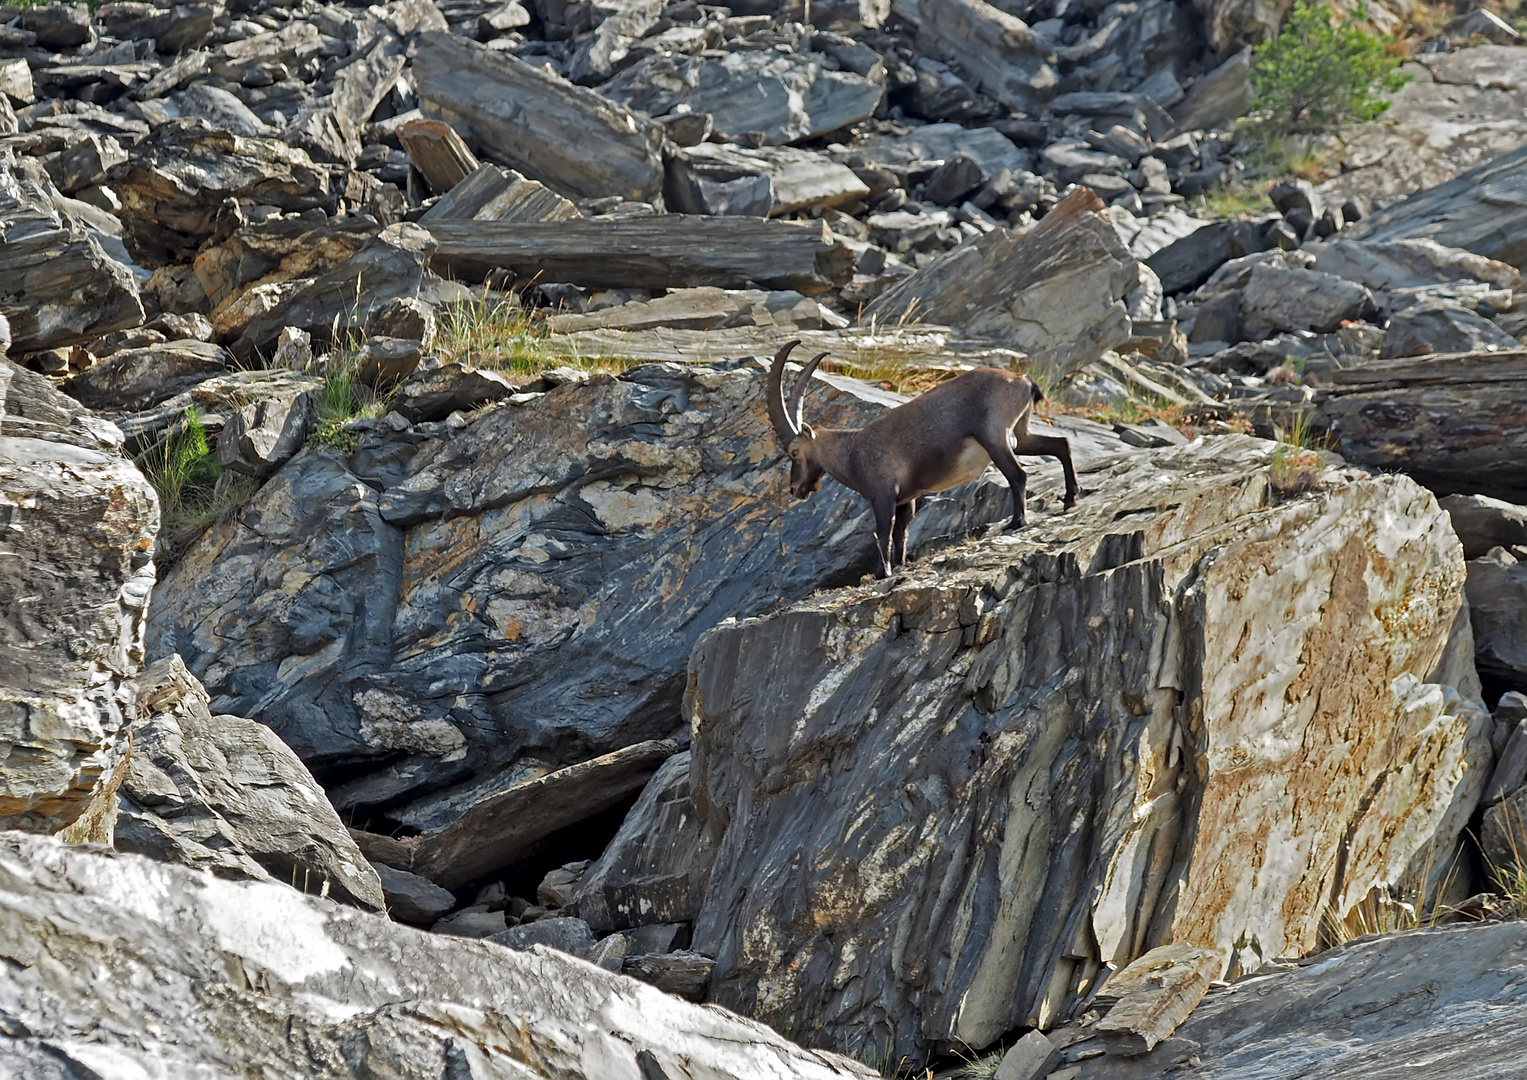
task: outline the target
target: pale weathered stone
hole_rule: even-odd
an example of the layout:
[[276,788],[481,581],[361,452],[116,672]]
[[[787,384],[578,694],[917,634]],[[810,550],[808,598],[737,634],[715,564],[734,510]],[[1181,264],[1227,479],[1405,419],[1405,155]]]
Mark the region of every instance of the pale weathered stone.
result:
[[1308,330],[1323,333],[1335,331],[1346,321],[1359,319],[1377,310],[1373,297],[1363,286],[1321,272],[1293,267],[1279,267],[1269,264],[1257,264],[1252,267],[1241,296],[1240,315],[1245,336],[1254,340],[1270,337],[1279,331]]
[[1279,1080],[1300,1075],[1333,1080],[1393,1080],[1420,1071],[1435,1077],[1511,1076],[1526,1050],[1527,993],[1516,975],[1527,961],[1527,924],[1509,922],[1482,927],[1450,927],[1363,938],[1310,959],[1212,991],[1175,1035],[1146,1056],[1130,1059],[1106,1056],[1081,1059],[1076,1080],[1175,1080],[1187,1074],[1205,1080]]
[[213,871],[220,876],[278,881],[378,912],[383,906],[382,886],[307,769],[270,729],[237,716],[211,714],[205,690],[175,655],[154,663],[135,677],[136,715],[126,731],[132,740],[127,773],[120,791],[120,808],[115,840],[118,849]]
[[989,339],[1025,352],[1057,380],[1132,337],[1124,297],[1139,283],[1135,260],[1123,245],[1095,194],[1082,188],[1051,210],[1037,226],[1019,235],[1000,229],[959,247],[887,290],[866,308],[860,321],[890,324],[909,312],[926,321],[956,328],[968,336]]
[[874,1080],[872,1069],[834,1054],[802,1049],[760,1024],[711,1007],[700,1008],[545,948],[518,954],[491,944],[430,935],[276,885],[231,881],[133,856],[98,854],[43,838],[8,835],[0,840],[0,925],[11,961],[0,975],[0,1004],[17,1032],[0,1045],[0,1068],[13,1075],[47,1077],[109,1070],[112,1075],[252,1075],[295,1080],[321,1075],[346,1080],[391,1076],[525,1077],[554,1073],[572,1080],[643,1080],[658,1075],[706,1080],[845,1080]]
[[218,462],[223,468],[262,479],[269,476],[305,446],[316,413],[307,390],[299,389],[294,393],[272,395],[240,407],[229,416],[220,433],[217,442]]
[[1494,323],[1460,304],[1440,299],[1431,299],[1412,304],[1396,312],[1390,321],[1379,355],[1383,358],[1406,357],[1437,353],[1462,353],[1491,350],[1513,350],[1519,347],[1517,340]]
[[805,1038],[919,1058],[932,1043],[984,1046],[1017,1025],[1052,1027],[1080,1008],[1107,963],[1121,967],[1156,946],[1184,940],[1212,950],[1231,972],[1315,947],[1327,905],[1342,914],[1379,886],[1436,891],[1489,773],[1490,738],[1462,615],[1463,562],[1458,542],[1432,496],[1408,478],[1327,469],[1315,495],[1278,498],[1273,444],[1229,435],[1082,469],[1084,495],[1070,514],[1056,514],[1054,469],[1030,489],[1046,501],[1023,533],[952,548],[886,583],[824,594],[775,616],[717,627],[695,648],[687,700],[693,728],[693,800],[714,855],[693,947],[718,958],[709,999],[790,1025]]
[[1463,172],[1522,146],[1527,132],[1513,119],[1527,109],[1527,56],[1522,48],[1485,45],[1417,55],[1401,69],[1411,80],[1389,98],[1392,103],[1377,123],[1353,123],[1340,128],[1340,172],[1319,186],[1327,200],[1338,205],[1345,199],[1360,197],[1390,201],[1451,180]]
[[1224,968],[1223,957],[1215,949],[1196,947],[1186,942],[1173,942],[1150,950],[1108,978],[1093,1004],[1104,1014],[1093,1029],[1110,1052],[1126,1055],[1146,1053],[1171,1034],[1192,1011]]
[[[1252,64],[1250,51],[1242,49],[1213,71],[1199,78],[1187,95],[1172,111],[1173,118],[1181,129],[1186,130],[1226,127],[1250,110],[1255,96],[1249,78]],[[1227,0],[1221,0],[1221,6],[1228,6]],[[1256,4],[1262,0],[1250,0]]]
[[157,496],[139,471],[110,448],[109,435],[120,448],[120,432],[90,417],[40,377],[0,359],[0,516],[6,524],[6,556],[0,563],[0,637],[6,658],[0,678],[0,820],[6,827],[55,832],[82,812],[95,782],[109,762],[109,749],[132,697],[126,682],[140,667],[147,600],[155,578],[151,557],[160,519]]
[[945,58],[959,63],[975,87],[1012,109],[1038,111],[1055,92],[1059,80],[1047,57],[1047,49],[1022,20],[982,0],[919,0],[919,42]]

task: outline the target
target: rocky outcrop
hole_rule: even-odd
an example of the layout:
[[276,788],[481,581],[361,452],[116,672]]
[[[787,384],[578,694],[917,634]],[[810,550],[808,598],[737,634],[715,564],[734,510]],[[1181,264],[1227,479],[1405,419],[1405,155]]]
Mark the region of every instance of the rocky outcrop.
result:
[[0,669],[0,825],[37,831],[56,831],[78,816],[109,759],[111,745],[132,699],[127,683],[142,662],[146,606],[154,578],[152,555],[159,524],[159,503],[152,488],[131,462],[118,455],[122,434],[58,393],[44,378],[0,359],[0,517],[6,529],[5,556],[0,562],[0,631],[6,658]]
[[1444,246],[1460,248],[1521,268],[1527,266],[1527,163],[1527,147],[1521,147],[1469,169],[1453,179],[1417,193],[1378,212],[1357,226],[1355,237],[1380,242],[1414,238],[1431,239]]
[[1139,283],[1136,263],[1101,210],[1102,202],[1089,190],[1078,190],[1057,206],[1034,229],[1022,234],[998,230],[953,251],[881,294],[865,311],[860,322],[888,324],[913,315],[932,323],[954,327],[971,337],[992,339],[1025,351],[1058,380],[1132,337],[1124,298]]
[[646,1080],[657,1075],[712,1080],[752,1077],[873,1080],[873,1070],[837,1055],[802,1049],[755,1022],[712,1008],[696,1007],[637,982],[545,948],[516,953],[491,944],[430,935],[276,885],[233,881],[128,855],[108,855],[62,845],[51,839],[8,834],[0,838],[0,952],[9,960],[0,976],[0,1002],[12,1029],[0,1050],[0,1069],[18,1077],[78,1074],[252,1075],[294,1080],[321,1075],[351,1080],[388,1076],[521,1077],[553,1075],[574,1080]]
[[[380,425],[351,458],[310,447],[278,471],[239,514],[213,526],[168,574],[156,592],[149,639],[156,656],[178,651],[212,694],[214,708],[266,722],[320,772],[335,765],[392,762],[371,788],[359,777],[346,787],[349,808],[378,810],[425,832],[446,826],[468,807],[525,779],[510,766],[521,755],[537,763],[537,774],[674,733],[688,652],[702,632],[729,614],[755,614],[869,570],[873,536],[861,499],[837,486],[801,504],[788,500],[780,450],[765,414],[761,367],[749,362],[726,368],[652,364],[617,376],[564,374],[479,413],[465,427],[398,433]],[[857,381],[818,376],[806,406],[814,423],[856,426],[899,399]],[[955,497],[931,502],[913,527],[915,545],[1002,517],[1004,506]]]
[[174,655],[150,665],[132,681],[137,713],[125,733],[132,741],[127,771],[120,789],[115,838],[116,849],[212,871],[222,877],[281,882],[377,912],[384,908],[381,884],[310,773],[269,728],[240,717],[210,713],[206,691]]
[[1509,922],[1481,927],[1452,927],[1365,938],[1297,963],[1281,963],[1230,986],[1211,991],[1176,1034],[1143,1057],[1081,1057],[1094,1044],[1080,1041],[1050,1060],[1077,1059],[1075,1080],[1175,1080],[1185,1073],[1208,1080],[1265,1080],[1309,1074],[1339,1080],[1399,1077],[1423,1060],[1425,1071],[1434,1076],[1510,1076],[1527,1048],[1522,1024],[1527,1015],[1527,993],[1515,975],[1527,961],[1527,924]]
[[1047,499],[1025,532],[951,549],[886,583],[829,593],[766,618],[719,626],[695,648],[686,700],[693,727],[693,798],[704,842],[714,850],[692,947],[716,958],[709,999],[793,1027],[803,1040],[914,1058],[939,1045],[984,1046],[1016,1026],[1052,1027],[1078,1012],[1107,970],[1175,940],[1216,951],[1221,972],[1256,971],[1266,958],[1313,949],[1326,911],[1342,916],[1376,889],[1435,893],[1490,771],[1490,721],[1480,702],[1462,596],[1464,566],[1458,541],[1432,496],[1409,479],[1317,466],[1301,481],[1274,445],[1233,435],[1083,468],[1083,497],[1070,514],[1055,513],[1053,472],[1031,489]]
[[1518,467],[1527,451],[1527,352],[1519,350],[1416,357],[1373,362],[1329,373],[1317,407],[1317,423],[1331,431],[1345,457],[1372,468],[1404,470],[1439,493],[1477,493],[1517,503],[1527,502],[1527,475]]
[[1388,201],[1453,180],[1458,174],[1522,146],[1525,132],[1513,119],[1527,104],[1527,49],[1486,45],[1416,55],[1402,70],[1411,80],[1391,96],[1391,105],[1378,123],[1346,125],[1341,131],[1341,173],[1320,185],[1321,192],[1338,205],[1352,196]]
[[42,169],[30,161],[17,162],[9,149],[0,153],[0,265],[0,311],[10,323],[9,344],[16,353],[76,344],[106,333],[141,324],[145,315],[133,272],[106,253],[98,237],[56,203],[60,198]]

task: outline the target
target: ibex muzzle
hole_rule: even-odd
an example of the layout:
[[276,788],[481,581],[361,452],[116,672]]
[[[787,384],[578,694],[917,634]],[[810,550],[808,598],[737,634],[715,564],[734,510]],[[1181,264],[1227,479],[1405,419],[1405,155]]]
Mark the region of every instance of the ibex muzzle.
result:
[[884,577],[906,561],[906,535],[920,497],[967,483],[993,464],[1005,475],[1013,495],[1014,513],[1009,529],[1025,525],[1026,476],[1017,459],[1018,453],[1054,456],[1061,462],[1065,478],[1064,507],[1074,506],[1079,489],[1066,438],[1030,435],[1028,427],[1034,403],[1044,398],[1034,379],[992,368],[969,371],[885,412],[859,430],[815,429],[803,421],[803,395],[813,372],[827,354],[813,356],[787,396],[782,381],[788,355],[800,342],[791,340],[776,353],[768,376],[767,403],[772,425],[790,457],[790,490],[800,500],[819,490],[825,473],[867,498],[876,518],[877,577]]

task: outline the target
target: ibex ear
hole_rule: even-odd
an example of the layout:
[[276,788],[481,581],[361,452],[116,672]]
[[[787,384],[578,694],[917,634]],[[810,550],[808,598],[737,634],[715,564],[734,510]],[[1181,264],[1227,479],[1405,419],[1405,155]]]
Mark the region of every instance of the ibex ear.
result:
[[808,439],[814,438],[814,433],[809,423],[805,423],[803,422],[801,426],[801,437]]

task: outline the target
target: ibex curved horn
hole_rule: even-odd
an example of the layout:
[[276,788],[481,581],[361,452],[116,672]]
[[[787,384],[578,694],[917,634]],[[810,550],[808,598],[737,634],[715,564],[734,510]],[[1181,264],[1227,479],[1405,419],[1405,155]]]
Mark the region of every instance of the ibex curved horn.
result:
[[792,412],[786,409],[785,395],[782,383],[785,363],[791,351],[801,343],[798,339],[786,342],[775,354],[768,376],[766,395],[769,416],[781,444],[788,445],[799,433],[799,422],[792,423]]
[[792,418],[794,428],[798,434],[803,428],[803,397],[816,366],[828,355],[827,351],[818,354],[809,361],[795,384],[787,405],[787,415]]

